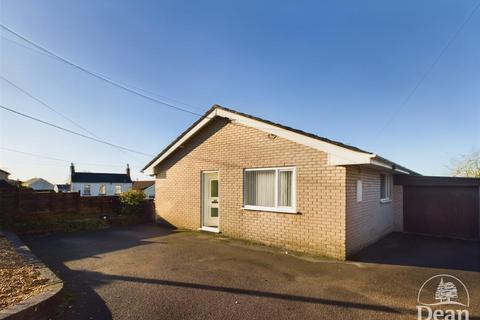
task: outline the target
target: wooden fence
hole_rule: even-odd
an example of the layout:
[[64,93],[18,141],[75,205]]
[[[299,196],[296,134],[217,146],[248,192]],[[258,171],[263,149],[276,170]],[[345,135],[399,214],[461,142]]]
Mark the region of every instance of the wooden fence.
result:
[[[81,215],[96,215],[117,213],[120,209],[120,202],[118,196],[97,196],[81,197],[79,193],[73,193],[35,192],[29,189],[23,189],[4,190],[0,190],[0,214],[10,216],[44,214],[56,214],[71,213]],[[142,209],[146,215],[153,217],[154,211],[153,201],[146,200]]]

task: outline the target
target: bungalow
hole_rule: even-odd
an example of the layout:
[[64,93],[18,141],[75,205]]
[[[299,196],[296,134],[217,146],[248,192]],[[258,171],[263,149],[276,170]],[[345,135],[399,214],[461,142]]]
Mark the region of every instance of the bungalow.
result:
[[22,184],[23,187],[26,187],[32,189],[37,192],[53,192],[54,190],[54,185],[46,180],[42,178],[35,178],[37,177],[24,181]]
[[393,175],[418,175],[415,172],[370,152],[361,149],[219,106],[215,105],[169,145],[141,170],[156,177],[156,194],[155,202],[157,218],[180,228],[218,232],[228,236],[298,251],[344,259],[394,230],[396,226]]
[[118,195],[132,188],[132,181],[130,175],[130,169],[128,163],[126,169],[126,173],[105,173],[79,172],[75,171],[73,162],[70,167],[71,174],[70,175],[71,192],[80,192],[81,196],[111,196]]

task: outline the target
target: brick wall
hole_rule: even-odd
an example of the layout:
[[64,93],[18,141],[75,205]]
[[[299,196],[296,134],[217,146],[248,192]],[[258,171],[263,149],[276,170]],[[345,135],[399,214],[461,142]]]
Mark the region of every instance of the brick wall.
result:
[[[355,253],[394,230],[394,202],[380,203],[380,171],[364,167],[356,166],[349,166],[347,169],[347,204],[346,225],[347,235],[346,247],[347,257]],[[363,187],[363,200],[357,203],[357,197],[356,188],[357,180],[361,180]]]
[[[279,137],[274,138],[268,134],[253,128],[230,123],[222,119],[217,119],[199,132],[187,143],[163,162],[156,170],[156,210],[159,217],[178,227],[196,230],[201,226],[201,171],[219,170],[220,202],[220,231],[227,236],[253,241],[297,251],[329,256],[339,259],[345,259],[345,233],[346,189],[345,182],[346,168],[327,166],[327,154]],[[297,208],[300,214],[291,214],[243,210],[243,169],[249,168],[272,167],[295,166],[297,178]]]

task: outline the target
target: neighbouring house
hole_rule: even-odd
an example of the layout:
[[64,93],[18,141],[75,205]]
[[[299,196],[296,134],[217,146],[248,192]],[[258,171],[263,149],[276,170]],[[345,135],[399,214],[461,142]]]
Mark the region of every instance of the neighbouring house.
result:
[[70,177],[71,192],[80,192],[81,196],[109,196],[118,195],[131,189],[132,187],[132,181],[130,175],[130,169],[127,163],[126,173],[104,173],[82,172],[76,172],[73,162],[70,167],[71,174]]
[[136,190],[140,190],[144,192],[146,196],[147,199],[154,199],[155,197],[155,181],[153,180],[146,180],[144,181],[134,181],[132,187],[132,189]]
[[56,184],[54,188],[54,191],[58,193],[61,193],[70,192],[71,187],[70,184]]
[[37,177],[24,181],[22,184],[23,187],[26,187],[32,189],[37,192],[53,192],[54,190],[54,185],[46,180],[42,178],[38,178]]
[[9,180],[8,176],[9,178],[10,173],[4,170],[0,169],[0,180],[8,181]]
[[0,189],[3,190],[12,190],[17,188],[15,181],[10,180],[9,177],[10,173],[4,170],[0,169]]
[[155,202],[157,218],[180,228],[220,232],[224,235],[297,251],[344,259],[396,229],[393,175],[418,175],[413,171],[368,151],[215,105],[211,109],[148,163],[142,171],[155,176],[156,194]]

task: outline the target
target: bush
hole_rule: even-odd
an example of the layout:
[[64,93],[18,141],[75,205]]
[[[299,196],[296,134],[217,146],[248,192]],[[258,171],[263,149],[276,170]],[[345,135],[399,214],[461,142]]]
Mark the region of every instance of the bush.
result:
[[121,205],[121,212],[128,215],[139,214],[142,208],[144,201],[146,197],[144,192],[140,190],[133,190],[133,189],[123,193],[119,196]]

